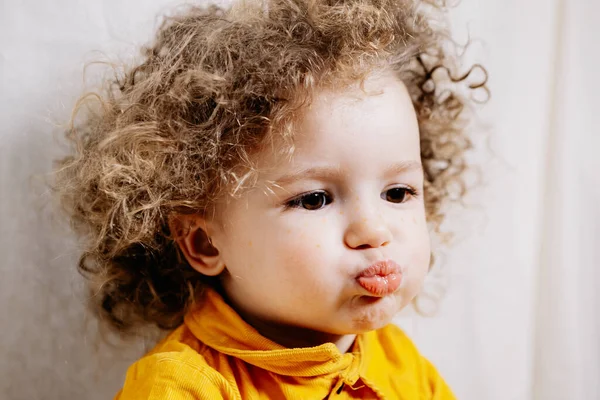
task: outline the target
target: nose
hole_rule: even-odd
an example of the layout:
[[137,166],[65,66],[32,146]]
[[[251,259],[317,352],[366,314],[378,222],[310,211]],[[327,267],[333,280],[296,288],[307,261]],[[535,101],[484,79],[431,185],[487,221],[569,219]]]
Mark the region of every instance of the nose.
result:
[[366,215],[364,214],[357,214],[355,219],[348,225],[344,239],[346,246],[353,249],[358,249],[377,248],[387,245],[392,239],[392,234],[387,224],[380,214],[370,213]]

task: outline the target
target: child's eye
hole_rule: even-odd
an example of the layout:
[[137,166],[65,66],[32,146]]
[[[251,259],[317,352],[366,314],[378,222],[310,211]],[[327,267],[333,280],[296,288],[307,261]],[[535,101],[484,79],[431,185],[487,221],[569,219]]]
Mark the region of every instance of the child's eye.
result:
[[317,210],[321,209],[332,202],[332,197],[323,191],[317,191],[302,195],[292,200],[287,203],[287,207],[294,208],[303,208],[307,210]]
[[392,203],[403,203],[409,199],[409,198],[417,195],[417,191],[409,187],[395,187],[383,192],[381,195],[381,198]]

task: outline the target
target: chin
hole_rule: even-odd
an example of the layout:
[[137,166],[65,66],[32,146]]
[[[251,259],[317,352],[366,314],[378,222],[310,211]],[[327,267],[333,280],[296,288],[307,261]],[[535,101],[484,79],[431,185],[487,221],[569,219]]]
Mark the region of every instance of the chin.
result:
[[354,335],[365,333],[382,328],[391,323],[393,318],[380,318],[376,319],[370,318],[359,318],[353,317],[351,320],[342,322],[338,324],[322,327],[316,330],[326,334],[335,336]]
[[370,321],[355,321],[354,324],[353,334],[361,334],[377,330],[383,328],[391,322],[391,318],[389,321],[384,322],[374,323]]
[[374,298],[370,297],[361,299],[358,303],[356,307],[352,310],[351,321],[354,333],[362,333],[379,329],[389,324],[400,310],[400,302],[397,296],[391,295],[379,298]]

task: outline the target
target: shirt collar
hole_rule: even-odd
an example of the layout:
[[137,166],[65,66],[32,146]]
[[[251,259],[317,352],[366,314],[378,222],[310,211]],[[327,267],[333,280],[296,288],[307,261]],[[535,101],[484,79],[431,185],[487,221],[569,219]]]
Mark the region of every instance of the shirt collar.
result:
[[342,354],[332,342],[313,347],[289,349],[282,346],[263,336],[245,321],[227,304],[219,293],[210,287],[204,293],[199,303],[190,310],[185,317],[185,323],[192,333],[201,341],[208,346],[224,354],[235,357],[247,363],[280,375],[300,377],[310,377],[333,374],[342,376],[347,383],[351,385],[357,381],[360,373],[367,371],[364,356],[367,344],[364,337],[359,334],[351,352]]

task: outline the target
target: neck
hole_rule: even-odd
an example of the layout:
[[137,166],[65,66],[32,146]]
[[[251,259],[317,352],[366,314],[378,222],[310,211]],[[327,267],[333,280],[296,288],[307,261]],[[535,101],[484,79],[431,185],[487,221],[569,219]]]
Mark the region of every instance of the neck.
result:
[[357,336],[353,334],[343,335],[332,334],[294,326],[290,326],[268,321],[248,315],[238,310],[238,312],[243,319],[254,328],[263,336],[287,348],[298,348],[315,347],[327,343],[334,343],[341,353],[347,353],[351,348]]
[[349,334],[345,335],[333,334],[295,326],[283,324],[259,318],[251,314],[244,311],[242,307],[238,307],[225,292],[221,286],[217,288],[223,298],[243,319],[263,336],[268,339],[287,348],[300,348],[315,347],[327,343],[333,343],[341,353],[345,353],[349,351],[354,343],[356,336],[355,334]]

